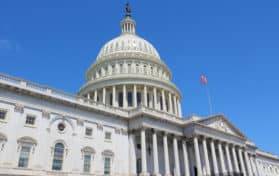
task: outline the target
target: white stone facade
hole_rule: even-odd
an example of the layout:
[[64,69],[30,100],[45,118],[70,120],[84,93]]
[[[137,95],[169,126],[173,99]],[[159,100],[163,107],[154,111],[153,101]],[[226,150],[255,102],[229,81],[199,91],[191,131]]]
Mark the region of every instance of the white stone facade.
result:
[[0,175],[126,175],[139,175],[143,176],[152,175],[198,176],[221,175],[267,176],[279,176],[279,157],[260,150],[222,115],[217,115],[206,118],[191,116],[183,120],[181,110],[181,95],[179,90],[171,81],[171,72],[161,59],[155,48],[149,42],[135,35],[135,22],[129,15],[121,22],[122,34],[105,45],[101,50],[96,61],[89,69],[86,74],[87,83],[80,89],[78,95],[73,95],[8,75],[0,74]]

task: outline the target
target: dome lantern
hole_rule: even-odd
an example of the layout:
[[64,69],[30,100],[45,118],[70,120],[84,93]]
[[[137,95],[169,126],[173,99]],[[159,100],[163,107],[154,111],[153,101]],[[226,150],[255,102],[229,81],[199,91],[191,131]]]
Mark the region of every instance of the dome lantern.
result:
[[124,18],[121,22],[122,34],[135,34],[135,28],[136,24],[134,20],[131,17],[131,9],[129,3],[127,3],[126,6],[126,11],[125,20]]

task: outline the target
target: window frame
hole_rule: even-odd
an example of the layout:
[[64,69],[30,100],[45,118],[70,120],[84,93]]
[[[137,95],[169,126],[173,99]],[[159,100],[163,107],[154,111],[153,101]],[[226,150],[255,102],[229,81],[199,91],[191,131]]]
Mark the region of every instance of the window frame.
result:
[[[25,125],[30,126],[34,126],[36,123],[36,119],[37,117],[35,115],[27,114],[25,120]],[[33,118],[33,123],[34,124],[30,123],[30,120],[29,122],[30,118]],[[31,121],[32,123],[32,120]]]
[[[104,172],[103,171],[104,176],[106,176],[111,175],[112,163],[112,158],[109,156],[104,156],[104,166],[103,164]],[[109,167],[106,166],[106,161],[109,160]],[[107,172],[109,173],[106,173]]]
[[[109,131],[105,131],[104,137],[105,141],[112,141],[112,132]],[[107,134],[109,134],[109,138],[106,137],[108,137]]]
[[[28,168],[30,162],[30,158],[32,149],[32,145],[28,144],[21,144],[20,148],[20,152],[19,153],[17,167],[20,168],[24,168],[22,169],[26,168],[24,169]],[[22,157],[24,159],[26,159],[26,155],[25,157],[21,156],[23,155],[23,148],[28,148],[29,150],[27,156],[27,163],[23,165],[21,165],[21,161]],[[24,164],[24,161],[23,162]]]
[[5,115],[3,117],[2,119],[0,115],[0,122],[1,121],[6,121],[7,119],[8,110],[4,109],[0,109],[0,113],[1,115],[1,113]]
[[[53,171],[61,171],[63,170],[63,166],[65,158],[65,148],[66,148],[64,143],[60,142],[56,142],[58,143],[55,143],[53,150],[52,162],[51,169]],[[61,155],[63,156],[58,157],[60,156],[55,156],[56,154],[56,150],[55,152],[56,148],[56,144],[57,146],[58,144],[62,144],[63,148],[62,147],[57,149],[61,149],[63,150]],[[53,168],[55,167],[54,164],[55,161],[61,161],[60,168],[60,169]]]
[[[93,153],[85,152],[83,154],[83,172],[86,173],[91,173],[92,168],[92,164],[91,163],[93,160]],[[89,156],[90,157],[89,162],[86,163],[86,156]],[[88,170],[85,169],[88,168]],[[87,166],[89,167],[86,167]]]
[[[86,127],[85,130],[85,136],[88,137],[92,137],[93,135],[93,128],[89,127]],[[90,130],[91,131],[90,135],[86,133],[89,132],[86,130]]]

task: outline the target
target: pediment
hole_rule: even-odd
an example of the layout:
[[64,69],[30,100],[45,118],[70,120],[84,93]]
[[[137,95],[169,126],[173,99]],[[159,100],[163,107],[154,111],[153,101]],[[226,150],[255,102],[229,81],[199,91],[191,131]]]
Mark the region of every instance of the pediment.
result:
[[221,115],[216,115],[218,116],[213,116],[205,119],[199,120],[198,123],[203,125],[214,129],[232,135],[241,137],[246,138],[244,134],[239,130],[230,122],[229,122],[225,116]]

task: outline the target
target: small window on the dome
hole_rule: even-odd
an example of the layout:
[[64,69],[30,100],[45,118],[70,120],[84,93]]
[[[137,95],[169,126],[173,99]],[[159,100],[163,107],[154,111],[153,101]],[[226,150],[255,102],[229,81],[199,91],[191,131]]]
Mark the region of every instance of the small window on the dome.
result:
[[147,74],[147,67],[148,66],[144,65],[144,73]]
[[139,43],[139,50],[143,51],[142,50],[142,45],[140,41]]
[[144,51],[147,52],[147,47],[145,42],[144,45]]
[[131,64],[129,62],[128,67],[128,73],[131,73]]

